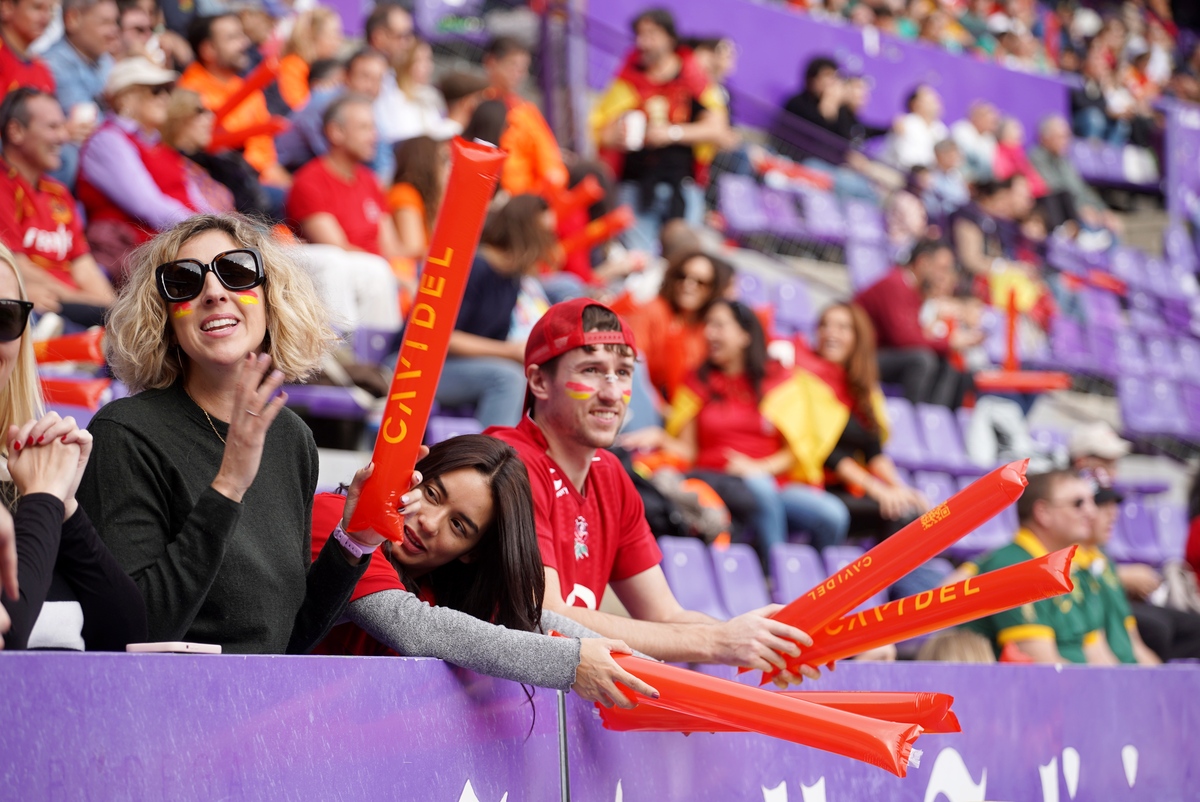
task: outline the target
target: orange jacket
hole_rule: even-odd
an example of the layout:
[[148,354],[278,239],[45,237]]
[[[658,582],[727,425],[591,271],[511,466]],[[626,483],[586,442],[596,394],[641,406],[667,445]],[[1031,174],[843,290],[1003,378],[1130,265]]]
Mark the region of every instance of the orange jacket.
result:
[[[235,76],[226,80],[216,77],[198,62],[193,62],[180,77],[179,86],[197,92],[208,109],[217,110],[242,84],[242,79]],[[267,123],[271,118],[264,94],[260,91],[253,93],[227,116],[222,122],[224,129],[231,131],[236,131],[255,125]],[[268,135],[249,137],[245,142],[244,157],[260,174],[278,162],[273,139]]]
[[280,61],[280,68],[277,81],[280,92],[282,98],[293,111],[300,110],[309,100],[309,87],[308,83],[310,66],[301,56],[293,53],[283,57]]
[[498,146],[508,154],[502,173],[500,183],[503,189],[513,195],[525,193],[553,195],[567,186],[568,175],[559,146],[553,133],[536,105],[515,95],[503,99],[508,106],[507,127]]

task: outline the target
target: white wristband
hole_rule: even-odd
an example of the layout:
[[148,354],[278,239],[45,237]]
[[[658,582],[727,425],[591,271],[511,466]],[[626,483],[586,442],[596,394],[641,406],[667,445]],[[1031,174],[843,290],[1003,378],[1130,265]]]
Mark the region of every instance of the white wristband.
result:
[[370,554],[376,550],[377,546],[366,547],[354,540],[343,528],[340,521],[331,535],[336,539],[338,543],[357,559]]

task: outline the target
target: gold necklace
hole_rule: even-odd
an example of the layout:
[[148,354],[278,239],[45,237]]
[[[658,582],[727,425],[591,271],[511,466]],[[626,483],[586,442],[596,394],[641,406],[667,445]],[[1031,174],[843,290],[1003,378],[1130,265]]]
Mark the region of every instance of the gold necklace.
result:
[[205,409],[199,405],[186,389],[185,387],[185,393],[202,412],[209,423],[212,430],[224,447],[226,445],[226,441],[218,432],[212,419]]

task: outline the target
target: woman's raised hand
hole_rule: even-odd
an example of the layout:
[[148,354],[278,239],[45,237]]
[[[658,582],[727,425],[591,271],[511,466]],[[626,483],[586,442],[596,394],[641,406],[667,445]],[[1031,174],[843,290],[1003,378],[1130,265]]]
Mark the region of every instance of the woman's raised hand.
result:
[[631,654],[632,650],[622,641],[604,638],[585,638],[580,641],[580,660],[572,690],[585,700],[598,703],[606,707],[618,706],[627,709],[635,707],[637,703],[617,687],[617,683],[644,696],[658,698],[659,694],[657,690],[623,669],[612,657],[612,653]]
[[238,365],[238,378],[221,467],[212,484],[214,490],[239,503],[255,478],[260,465],[266,433],[286,402],[288,394],[282,393],[272,400],[272,396],[285,380],[281,371],[270,371],[271,359],[267,354],[256,355],[251,353]]
[[[368,548],[380,545],[386,538],[370,528],[359,531],[351,532],[349,526],[366,480],[374,473],[374,462],[357,471],[348,489],[341,527],[356,541]],[[399,512],[406,516],[413,515],[420,509],[422,494],[412,492],[423,480],[421,473],[415,470],[410,478],[409,492],[400,498],[401,505]],[[422,445],[418,452],[418,461],[429,453],[429,447]]]
[[65,433],[47,439],[46,434],[31,435],[31,431],[52,415],[54,419],[45,432],[55,432],[54,425],[61,422],[56,413],[50,413],[40,421],[31,421],[20,427],[14,425],[9,428],[9,451],[7,463],[10,475],[20,495],[25,496],[37,493],[48,493],[65,502],[69,498],[73,498],[74,489],[77,485],[76,473],[79,465],[81,449],[80,444],[64,442]]
[[55,441],[79,446],[79,454],[73,477],[64,500],[66,518],[70,518],[77,508],[75,495],[88,461],[92,447],[92,435],[86,430],[80,429],[72,416],[62,417],[52,411],[47,413],[40,419],[32,420],[20,427],[12,426],[9,431],[10,454],[16,451],[15,444],[20,443],[22,449],[40,447]]

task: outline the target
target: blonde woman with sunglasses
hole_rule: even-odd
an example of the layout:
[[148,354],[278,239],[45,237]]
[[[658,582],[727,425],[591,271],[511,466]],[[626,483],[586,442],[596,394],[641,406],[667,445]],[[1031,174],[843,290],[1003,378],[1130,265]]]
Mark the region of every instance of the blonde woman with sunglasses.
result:
[[78,429],[73,418],[44,413],[28,321],[32,308],[11,252],[0,244],[0,423],[6,435],[0,448],[8,459],[0,487],[0,631],[0,648],[45,648],[75,650],[123,650],[126,644],[146,639],[146,615],[139,591],[105,547],[74,496],[93,446],[89,432]]
[[[300,381],[312,373],[337,340],[311,281],[290,252],[273,241],[268,231],[236,215],[200,215],[179,223],[135,252],[128,281],[110,315],[105,348],[111,370],[137,394],[104,406],[90,424],[98,455],[84,476],[79,498],[107,545],[139,587],[146,602],[150,640],[214,643],[233,653],[307,653],[339,618],[380,537],[370,530],[347,534],[339,524],[314,562],[310,554],[311,513],[318,472],[317,452],[310,429],[285,406],[286,393],[276,394],[284,381]],[[347,501],[347,522],[369,466],[356,476]]]

